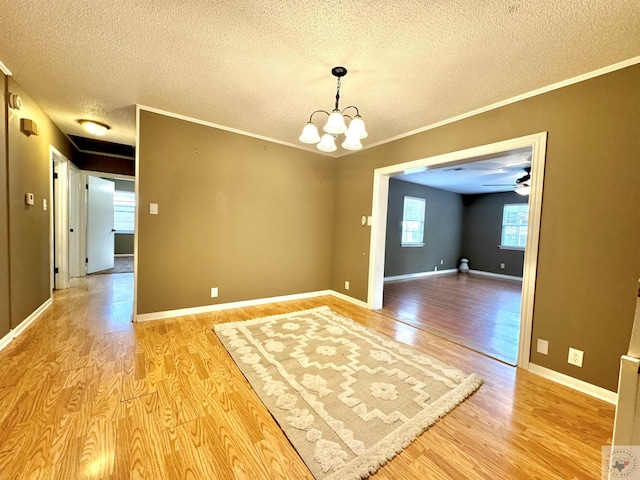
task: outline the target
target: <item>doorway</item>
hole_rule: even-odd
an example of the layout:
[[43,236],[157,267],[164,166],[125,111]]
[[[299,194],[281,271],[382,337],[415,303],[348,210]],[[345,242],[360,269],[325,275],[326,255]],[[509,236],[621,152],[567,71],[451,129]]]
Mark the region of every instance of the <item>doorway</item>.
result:
[[53,291],[70,287],[69,250],[69,182],[70,162],[64,155],[52,146],[50,146],[50,159],[51,173],[50,196],[51,200],[50,211],[50,284]]
[[134,181],[132,177],[121,175],[90,172],[87,176],[88,193],[87,206],[87,274],[133,273],[134,251],[135,210],[136,206]]
[[531,165],[531,188],[529,200],[527,243],[524,258],[523,278],[517,365],[523,368],[528,368],[531,343],[531,335],[538,249],[546,141],[546,132],[418,160],[376,169],[374,173],[372,214],[373,218],[370,252],[368,303],[369,308],[378,309],[383,308],[384,265],[387,224],[387,209],[389,190],[389,181],[391,177],[401,173],[408,173],[435,167],[452,166],[468,163],[475,158],[507,151],[530,147],[532,152]]

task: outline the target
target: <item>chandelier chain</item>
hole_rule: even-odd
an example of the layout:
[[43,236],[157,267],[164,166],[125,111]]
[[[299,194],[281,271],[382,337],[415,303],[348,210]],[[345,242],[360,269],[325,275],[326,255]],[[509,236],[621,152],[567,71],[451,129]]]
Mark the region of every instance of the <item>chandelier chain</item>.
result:
[[336,96],[335,109],[338,110],[339,108],[339,102],[340,94],[339,96],[341,84],[341,77],[338,77],[337,82],[337,89]]

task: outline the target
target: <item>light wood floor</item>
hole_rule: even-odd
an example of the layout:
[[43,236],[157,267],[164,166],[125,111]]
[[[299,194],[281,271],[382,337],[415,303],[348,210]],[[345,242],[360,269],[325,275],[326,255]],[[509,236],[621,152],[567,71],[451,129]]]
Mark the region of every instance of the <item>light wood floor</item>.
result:
[[87,276],[70,289],[55,293],[53,306],[17,340],[0,353],[0,479],[131,479],[309,479],[313,478],[210,329],[213,324],[316,307],[325,304],[339,312],[466,371],[474,371],[486,379],[482,388],[431,428],[371,477],[377,480],[438,479],[599,479],[601,445],[610,443],[614,407],[405,324],[332,297],[324,297],[132,325],[128,321],[131,311],[132,274]]
[[432,276],[407,280],[386,282],[384,286],[383,312],[420,329],[425,330],[515,366],[517,362],[520,322],[520,312],[522,283],[515,281],[470,274],[452,274]]

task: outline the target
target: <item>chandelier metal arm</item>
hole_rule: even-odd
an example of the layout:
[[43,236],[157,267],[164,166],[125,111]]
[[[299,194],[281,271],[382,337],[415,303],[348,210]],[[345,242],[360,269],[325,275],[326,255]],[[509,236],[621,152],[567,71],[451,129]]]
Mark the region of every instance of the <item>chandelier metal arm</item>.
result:
[[313,112],[312,112],[311,116],[310,114],[309,122],[312,122],[312,117],[317,113],[321,112],[327,114],[329,117],[330,113],[324,110],[317,110]]
[[[353,105],[351,105],[346,107],[340,112],[344,115],[347,116],[349,116],[344,114],[344,113],[347,109],[352,108],[356,110],[356,115],[360,116],[359,115],[359,111],[357,107]],[[351,118],[350,116],[349,118]]]

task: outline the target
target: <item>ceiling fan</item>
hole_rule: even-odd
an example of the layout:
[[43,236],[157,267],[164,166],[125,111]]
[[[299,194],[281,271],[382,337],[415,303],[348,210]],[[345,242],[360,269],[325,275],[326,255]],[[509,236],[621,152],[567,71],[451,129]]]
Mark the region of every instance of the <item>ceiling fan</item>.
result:
[[524,167],[525,175],[522,176],[515,181],[515,184],[512,183],[508,184],[486,184],[482,186],[497,186],[512,187],[516,193],[523,195],[528,195],[530,191],[531,181],[531,167]]
[[501,184],[485,184],[482,186],[507,186],[516,187],[523,184],[530,185],[531,176],[530,171],[531,173],[531,167],[525,167],[524,170],[526,174],[516,180],[515,183]]

